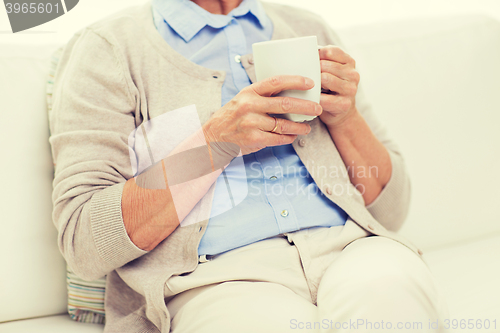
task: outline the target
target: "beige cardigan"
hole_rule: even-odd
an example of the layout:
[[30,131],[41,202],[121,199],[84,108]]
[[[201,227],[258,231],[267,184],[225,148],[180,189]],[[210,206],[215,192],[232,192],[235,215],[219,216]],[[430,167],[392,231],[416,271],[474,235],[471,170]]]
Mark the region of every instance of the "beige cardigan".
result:
[[[202,124],[221,106],[221,89],[225,76],[224,72],[211,70],[192,63],[172,49],[157,32],[153,23],[150,3],[143,6],[129,9],[94,24],[76,34],[65,47],[55,76],[53,109],[50,114],[51,146],[56,167],[53,196],[54,207],[53,220],[59,232],[59,247],[70,267],[82,278],[92,280],[107,275],[105,307],[107,322],[105,332],[169,332],[170,317],[164,302],[165,283],[171,276],[193,271],[198,265],[197,247],[208,223],[215,183],[184,220],[201,222],[177,229],[151,252],[142,251],[131,242],[124,227],[121,210],[121,199],[124,183],[132,177],[127,140],[130,133],[143,122],[169,111],[195,104]],[[312,130],[308,135],[298,137],[292,145],[322,192],[344,210],[358,224],[373,234],[389,237],[404,244],[417,253],[422,254],[413,244],[396,234],[407,214],[410,194],[409,180],[399,150],[375,116],[359,91],[356,104],[376,136],[389,150],[393,170],[390,181],[376,200],[366,208],[362,197],[349,181],[345,166],[324,124],[317,118],[310,122]],[[305,11],[274,4],[263,4],[274,25],[273,39],[317,35],[320,45],[339,44],[339,39],[320,18]],[[244,55],[241,60],[250,78],[255,79],[251,55]],[[350,190],[339,196],[331,191],[337,184]],[[340,172],[320,172],[326,168]]]

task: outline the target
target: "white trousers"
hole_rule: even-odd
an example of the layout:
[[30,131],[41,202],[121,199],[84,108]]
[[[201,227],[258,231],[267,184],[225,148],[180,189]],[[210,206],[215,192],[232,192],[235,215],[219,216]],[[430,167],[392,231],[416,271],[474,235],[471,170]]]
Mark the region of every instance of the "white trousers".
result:
[[441,290],[423,260],[405,246],[389,238],[371,235],[349,219],[345,226],[307,229],[290,234],[286,237],[274,238],[262,241],[224,253],[205,263],[200,263],[195,271],[187,275],[172,277],[167,283],[167,305],[172,317],[171,333],[215,333],[345,332],[445,332],[442,328],[436,329],[437,324],[442,327],[443,319],[448,317],[448,310]]

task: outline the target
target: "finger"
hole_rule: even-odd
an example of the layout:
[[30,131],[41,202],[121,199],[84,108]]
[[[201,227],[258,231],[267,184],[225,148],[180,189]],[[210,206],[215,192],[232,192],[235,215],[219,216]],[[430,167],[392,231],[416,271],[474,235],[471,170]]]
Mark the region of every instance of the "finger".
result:
[[356,93],[356,84],[352,82],[340,79],[340,78],[329,73],[321,73],[322,88],[325,89],[336,92],[342,95],[351,95]]
[[252,89],[260,96],[269,97],[277,94],[285,90],[308,90],[314,87],[314,82],[312,79],[301,76],[283,75],[278,76],[274,76],[264,80],[251,85]]
[[360,77],[358,72],[353,68],[349,65],[345,65],[335,62],[327,60],[323,60],[320,62],[321,68],[321,73],[329,73],[340,78],[341,79],[354,82],[359,83]]
[[256,111],[260,110],[261,113],[280,114],[290,113],[314,116],[320,115],[322,111],[322,107],[317,103],[306,100],[296,98],[276,96],[277,97],[272,97],[260,98],[257,103]]
[[258,128],[265,132],[270,132],[276,127],[275,133],[279,134],[296,135],[305,135],[309,133],[311,129],[310,125],[305,123],[300,123],[285,119],[280,118],[276,118],[268,116],[263,116],[261,124],[264,125]]
[[341,47],[329,45],[324,47],[319,50],[320,60],[329,60],[343,64],[352,64],[355,68],[355,62],[353,58],[340,48]]
[[278,134],[274,133],[266,132],[267,133],[263,133],[265,142],[266,142],[266,146],[279,146],[283,145],[290,144],[297,138],[297,135]]
[[320,100],[320,104],[321,104],[325,111],[323,112],[328,112],[336,114],[340,114],[346,112],[351,108],[352,104],[352,100],[347,96],[337,95],[321,94]]
[[330,60],[320,60],[321,73],[322,72],[328,72],[334,75],[339,74],[344,72],[346,67],[348,67],[348,65],[337,62]]

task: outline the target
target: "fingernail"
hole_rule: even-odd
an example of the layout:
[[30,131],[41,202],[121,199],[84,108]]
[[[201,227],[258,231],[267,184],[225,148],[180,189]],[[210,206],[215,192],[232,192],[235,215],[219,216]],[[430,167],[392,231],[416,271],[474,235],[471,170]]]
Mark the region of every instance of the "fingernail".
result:
[[322,109],[321,105],[317,104],[315,107],[315,111],[317,115],[320,115],[321,114],[323,109]]
[[314,87],[315,84],[313,80],[309,78],[307,78],[305,79],[306,87],[310,87],[310,88]]

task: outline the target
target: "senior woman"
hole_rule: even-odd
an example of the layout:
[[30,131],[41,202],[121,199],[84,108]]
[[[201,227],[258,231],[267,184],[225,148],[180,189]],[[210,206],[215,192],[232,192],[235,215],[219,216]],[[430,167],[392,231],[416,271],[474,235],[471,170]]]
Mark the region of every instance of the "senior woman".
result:
[[[59,231],[59,246],[70,267],[82,278],[90,280],[107,275],[105,307],[107,332],[284,332],[306,329],[319,332],[368,332],[383,329],[425,332],[442,331],[429,324],[447,314],[442,294],[421,257],[422,251],[396,233],[408,213],[410,185],[401,154],[358,90],[359,76],[353,59],[340,46],[339,38],[320,18],[304,10],[252,0],[155,0],[140,7],[132,8],[98,22],[77,33],[66,46],[56,74],[50,138],[56,170],[54,184],[54,221]],[[255,42],[316,35],[320,44],[321,78],[321,103],[276,96],[281,90],[305,90],[313,88],[314,81],[301,76],[278,76],[256,83],[250,46]],[[318,117],[300,124],[279,116],[288,112]]]

